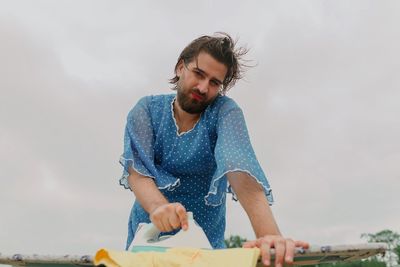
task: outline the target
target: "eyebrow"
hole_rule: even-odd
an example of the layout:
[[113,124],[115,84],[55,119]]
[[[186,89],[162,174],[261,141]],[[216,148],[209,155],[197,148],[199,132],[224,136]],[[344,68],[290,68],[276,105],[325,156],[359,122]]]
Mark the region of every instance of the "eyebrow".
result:
[[[207,75],[207,73],[203,70],[201,69],[197,66],[196,65],[193,69],[198,71],[205,75]],[[214,77],[212,77],[211,80],[213,80],[221,85],[224,83],[218,79]]]

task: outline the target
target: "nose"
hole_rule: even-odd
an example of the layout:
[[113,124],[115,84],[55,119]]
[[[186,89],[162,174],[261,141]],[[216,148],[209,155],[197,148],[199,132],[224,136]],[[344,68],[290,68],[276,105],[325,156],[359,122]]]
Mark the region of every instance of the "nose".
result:
[[197,88],[199,89],[200,93],[204,94],[208,92],[208,83],[207,79],[203,79],[205,80],[199,81]]

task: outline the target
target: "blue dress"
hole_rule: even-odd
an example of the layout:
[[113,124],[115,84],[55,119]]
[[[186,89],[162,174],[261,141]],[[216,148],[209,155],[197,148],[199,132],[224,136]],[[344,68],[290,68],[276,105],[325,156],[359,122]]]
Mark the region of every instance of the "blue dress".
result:
[[[226,192],[232,193],[235,200],[235,195],[227,181],[226,173],[238,171],[246,172],[258,181],[263,187],[270,205],[273,201],[270,186],[252,148],[243,114],[238,105],[230,98],[226,96],[218,96],[201,115],[200,119],[192,129],[186,132],[179,133],[173,113],[173,106],[176,94],[143,97],[128,114],[124,140],[124,151],[119,162],[125,167],[120,182],[126,189],[130,188],[127,180],[129,166],[137,172],[154,180],[158,188],[170,202],[180,202],[188,211],[192,211],[194,218],[203,229],[213,248],[225,248],[224,240],[226,205]],[[133,239],[139,223],[150,223],[149,215],[136,200],[132,208],[128,225],[128,235],[126,248],[128,248]]]

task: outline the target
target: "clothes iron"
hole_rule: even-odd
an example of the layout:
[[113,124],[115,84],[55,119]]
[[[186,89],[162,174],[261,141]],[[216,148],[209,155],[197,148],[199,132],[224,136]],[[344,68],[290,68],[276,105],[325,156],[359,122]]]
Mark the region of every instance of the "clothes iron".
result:
[[151,223],[148,224],[144,223],[139,224],[133,240],[128,250],[132,252],[151,251],[155,251],[164,252],[166,249],[176,247],[186,247],[208,249],[212,249],[212,247],[208,240],[208,239],[203,230],[197,223],[194,219],[192,212],[188,212],[188,230],[185,231],[181,230],[174,235],[160,235],[161,233],[156,226]]

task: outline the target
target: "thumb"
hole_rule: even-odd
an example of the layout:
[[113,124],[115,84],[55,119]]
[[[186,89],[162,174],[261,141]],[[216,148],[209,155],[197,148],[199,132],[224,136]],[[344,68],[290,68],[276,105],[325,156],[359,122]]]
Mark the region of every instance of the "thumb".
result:
[[181,225],[182,229],[186,231],[187,229],[188,231],[188,219],[187,212],[183,205],[180,204],[176,206],[176,214],[178,215]]

